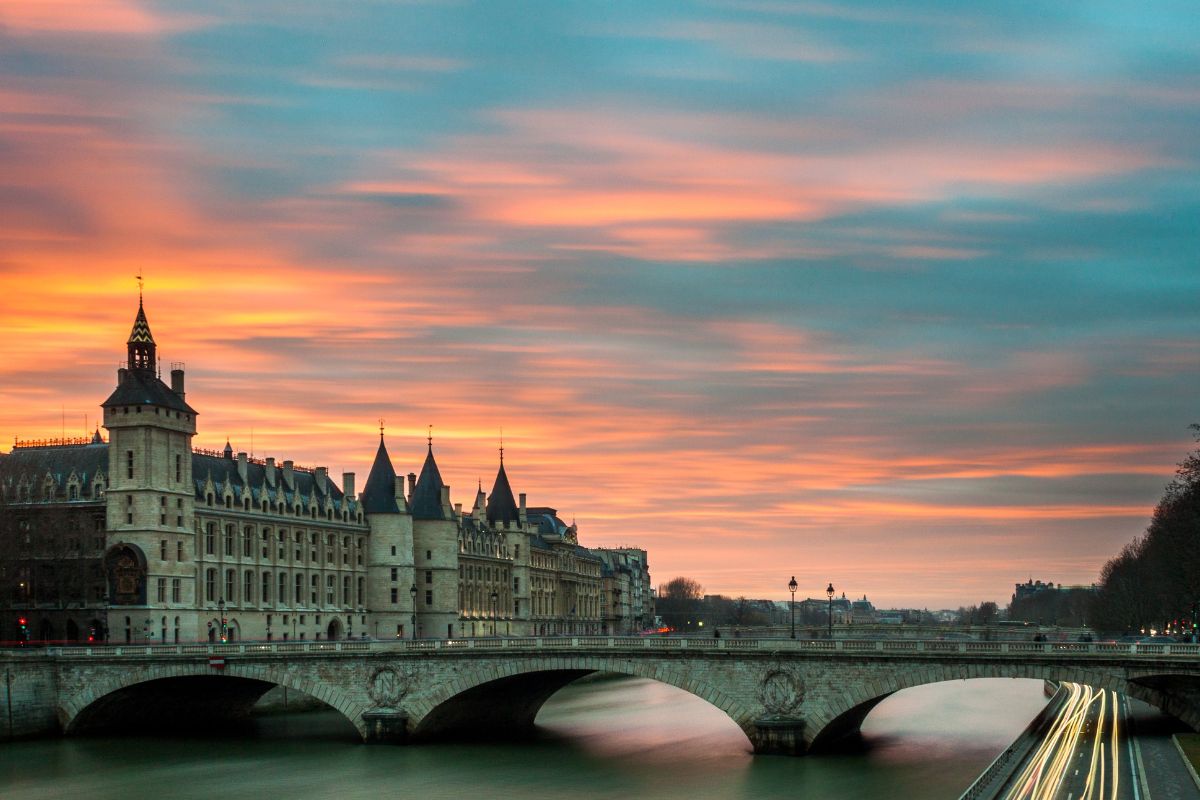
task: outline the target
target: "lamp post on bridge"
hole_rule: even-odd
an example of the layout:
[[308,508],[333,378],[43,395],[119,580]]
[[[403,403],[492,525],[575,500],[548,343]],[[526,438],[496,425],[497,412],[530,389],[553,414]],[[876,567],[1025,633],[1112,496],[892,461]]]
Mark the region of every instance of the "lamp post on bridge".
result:
[[791,594],[790,609],[790,639],[796,639],[795,628],[795,594],[798,587],[798,583],[793,575],[788,584],[788,588]]
[[498,600],[498,592],[494,589],[490,595],[492,605],[493,617],[492,636],[496,638],[497,632]]
[[417,633],[416,626],[417,622],[416,609],[416,599],[418,592],[418,590],[414,582],[410,589],[410,595],[412,602],[412,613],[411,617],[412,633],[412,640],[415,641],[417,637]]
[[833,639],[832,622],[832,603],[835,592],[835,590],[831,582],[830,582],[826,590],[828,598],[828,630],[829,638]]
[[220,622],[220,640],[222,644],[227,643],[227,619],[225,615],[225,602],[222,595],[219,599],[218,605]]

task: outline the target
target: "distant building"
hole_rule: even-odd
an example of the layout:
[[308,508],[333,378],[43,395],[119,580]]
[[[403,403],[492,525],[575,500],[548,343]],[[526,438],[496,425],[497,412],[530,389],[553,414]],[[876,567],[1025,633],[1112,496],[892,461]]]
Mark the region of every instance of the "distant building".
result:
[[851,622],[854,624],[870,624],[877,621],[877,613],[875,608],[865,595],[859,600],[851,601]]
[[1068,586],[1029,579],[1026,583],[1016,583],[1007,614],[1009,620],[1029,622],[1044,625],[1055,625],[1075,627],[1087,624],[1096,589],[1095,585]]

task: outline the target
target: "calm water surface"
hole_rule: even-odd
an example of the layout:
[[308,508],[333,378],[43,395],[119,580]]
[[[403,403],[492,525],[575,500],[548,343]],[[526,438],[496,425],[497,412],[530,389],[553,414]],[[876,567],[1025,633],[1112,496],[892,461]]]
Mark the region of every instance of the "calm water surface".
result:
[[881,703],[864,722],[865,753],[808,758],[752,757],[745,736],[722,712],[677,689],[643,679],[625,678],[570,685],[546,704],[538,720],[544,734],[535,742],[515,744],[446,744],[406,747],[361,745],[349,724],[333,711],[260,718],[252,731],[228,738],[74,738],[0,744],[0,798],[177,798],[280,800],[315,798],[443,798],[564,800],[594,798],[673,800],[677,798],[786,798],[790,800],[928,798],[956,798],[1001,749],[1009,744],[1045,703],[1040,681],[989,679],[953,682],[906,690]]

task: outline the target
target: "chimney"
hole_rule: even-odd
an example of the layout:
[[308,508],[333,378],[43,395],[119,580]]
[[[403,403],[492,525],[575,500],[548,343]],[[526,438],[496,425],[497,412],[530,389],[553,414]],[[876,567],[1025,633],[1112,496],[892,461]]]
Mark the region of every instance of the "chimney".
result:
[[343,472],[343,491],[345,496],[349,499],[353,499],[355,490],[355,472]]
[[127,368],[123,367],[118,369],[118,385],[123,385],[126,381],[129,373]]
[[267,457],[265,465],[265,474],[267,486],[274,488],[276,481],[276,469],[274,457]]
[[[401,513],[408,513],[408,504],[406,501],[404,491],[405,477],[397,475],[394,481],[394,497]],[[412,477],[410,474],[410,481]]]
[[462,503],[460,502],[454,504],[454,513],[456,519],[461,519],[462,515]]
[[239,452],[237,455],[237,465],[238,473],[244,485],[247,483],[248,465],[247,452]]
[[415,491],[416,479],[416,474],[411,472],[407,475],[408,481],[408,493],[407,495],[408,501],[411,505],[413,495]]
[[184,370],[180,368],[175,368],[171,370],[171,390],[182,399],[186,396],[184,388],[185,383],[184,378]]
[[440,503],[442,508],[443,518],[449,519],[451,514],[450,495],[450,487],[444,484],[441,488]]
[[328,471],[327,467],[316,467],[314,471],[314,485],[317,490],[324,494],[328,494],[327,481]]
[[293,472],[294,462],[291,460],[283,460],[283,477],[286,488],[290,489],[294,489],[294,476]]
[[522,491],[519,495],[519,506],[518,521],[519,525],[523,527],[527,524],[526,505],[526,493]]

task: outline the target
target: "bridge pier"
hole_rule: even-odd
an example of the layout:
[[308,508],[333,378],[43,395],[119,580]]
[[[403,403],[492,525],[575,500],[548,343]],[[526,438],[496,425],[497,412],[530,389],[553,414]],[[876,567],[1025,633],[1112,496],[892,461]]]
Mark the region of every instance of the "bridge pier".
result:
[[805,754],[807,750],[803,735],[805,722],[802,718],[779,717],[770,717],[754,721],[754,734],[751,738],[755,754],[796,756]]
[[366,731],[363,739],[368,743],[405,744],[409,741],[407,729],[408,715],[401,711],[377,709],[364,712],[362,716]]

